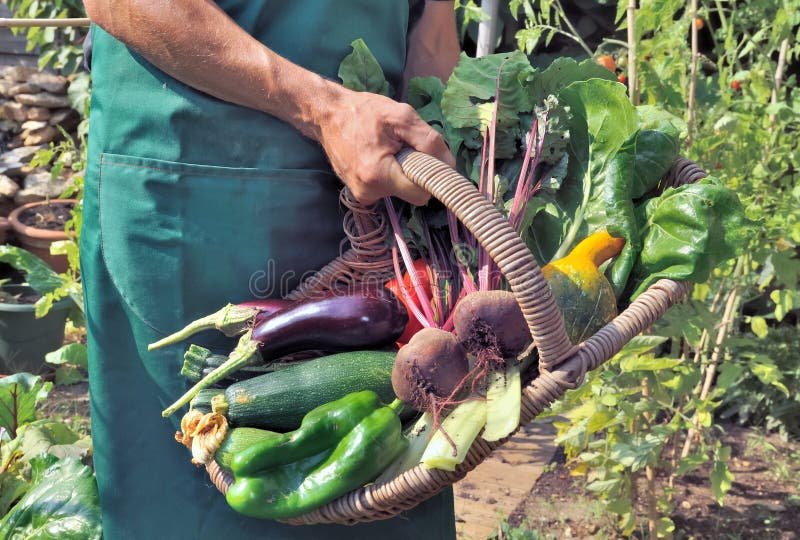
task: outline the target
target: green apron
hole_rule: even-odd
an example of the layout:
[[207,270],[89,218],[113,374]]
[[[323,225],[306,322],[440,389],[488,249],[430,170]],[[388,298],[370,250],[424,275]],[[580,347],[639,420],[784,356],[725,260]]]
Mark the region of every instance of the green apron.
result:
[[[274,117],[211,98],[166,75],[97,27],[93,29],[93,91],[81,250],[89,345],[92,429],[105,539],[157,540],[215,538],[246,539],[392,538],[454,538],[452,495],[449,491],[393,520],[355,526],[297,527],[242,517],[228,508],[223,496],[211,485],[204,470],[191,466],[187,450],[172,439],[182,412],[165,421],[159,413],[187,388],[179,373],[184,345],[148,353],[146,345],[227,303],[267,294],[275,296],[287,293],[309,272],[320,267],[339,254],[342,213],[336,196],[341,182],[332,174],[320,147]],[[396,86],[400,80],[404,61],[409,0],[297,1],[222,0],[217,3],[252,35],[283,56],[328,78],[335,79],[339,62],[349,52],[351,41],[363,37]],[[192,341],[211,346],[232,346],[209,333]]]

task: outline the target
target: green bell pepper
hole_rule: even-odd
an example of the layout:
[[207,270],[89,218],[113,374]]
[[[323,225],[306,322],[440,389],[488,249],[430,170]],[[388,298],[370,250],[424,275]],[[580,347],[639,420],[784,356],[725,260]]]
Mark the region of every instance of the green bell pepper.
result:
[[381,406],[378,395],[371,391],[355,392],[311,411],[304,417],[300,428],[281,437],[263,441],[234,455],[231,467],[236,480],[226,494],[227,501],[234,510],[250,517],[269,519],[287,519],[301,515],[373,480],[405,449],[407,442],[402,435],[402,426],[396,410],[401,406],[398,400],[388,406]]

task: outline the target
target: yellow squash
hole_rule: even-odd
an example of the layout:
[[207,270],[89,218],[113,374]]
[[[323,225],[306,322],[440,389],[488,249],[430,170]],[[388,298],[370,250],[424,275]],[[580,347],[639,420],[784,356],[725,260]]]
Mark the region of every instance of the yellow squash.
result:
[[615,294],[611,285],[598,268],[605,261],[619,254],[624,244],[624,239],[612,237],[607,231],[598,231],[582,241],[566,256],[544,266],[542,270],[563,316],[568,335],[573,343],[579,343],[593,334],[617,315],[617,308]]

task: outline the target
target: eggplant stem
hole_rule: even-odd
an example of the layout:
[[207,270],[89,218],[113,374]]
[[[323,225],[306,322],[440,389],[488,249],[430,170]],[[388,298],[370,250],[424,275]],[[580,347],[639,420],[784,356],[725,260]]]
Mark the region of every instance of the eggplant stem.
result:
[[190,401],[202,390],[217,382],[232,373],[247,365],[258,357],[258,349],[260,344],[252,339],[252,331],[249,331],[242,336],[237,346],[231,353],[226,361],[198,382],[174,403],[162,412],[162,416],[166,417],[170,416]]
[[258,308],[250,307],[244,307],[233,304],[228,304],[216,312],[201,318],[190,323],[182,329],[154,343],[148,345],[148,352],[153,350],[182,341],[204,330],[217,329],[229,338],[241,334],[249,328],[251,321],[259,312]]

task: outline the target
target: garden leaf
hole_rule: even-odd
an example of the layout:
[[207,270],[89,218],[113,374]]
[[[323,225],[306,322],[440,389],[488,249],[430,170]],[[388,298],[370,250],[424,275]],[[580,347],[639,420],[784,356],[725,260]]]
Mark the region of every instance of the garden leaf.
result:
[[643,246],[639,261],[634,271],[639,283],[633,298],[659,279],[665,278],[703,282],[709,277],[711,270],[724,261],[740,254],[750,230],[750,224],[744,215],[744,210],[736,194],[713,179],[708,178],[698,183],[669,189],[658,198],[649,200],[645,207],[646,219]]
[[10,245],[0,245],[0,262],[4,262],[19,270],[25,274],[28,285],[38,293],[43,295],[53,291],[62,286],[63,281],[55,271],[41,259],[26,250]]
[[717,450],[710,479],[711,483],[712,493],[718,504],[722,505],[726,493],[731,488],[734,477],[727,466],[731,455],[731,448],[727,446],[723,446]]
[[88,368],[88,355],[86,346],[80,343],[71,343],[45,355],[45,362],[58,366],[55,373],[56,384],[61,385],[66,385],[84,381],[86,380],[85,372]]
[[18,373],[7,377],[0,379],[0,427],[7,429],[12,438],[16,437],[18,429],[23,425],[35,419],[35,406],[37,402],[45,398],[52,386],[50,382],[43,383],[40,377],[27,373]]
[[656,187],[661,178],[666,174],[678,154],[678,138],[657,130],[639,130],[626,140],[610,161],[604,192],[608,233],[616,237],[623,238],[627,241],[611,270],[611,282],[618,297],[620,297],[641,249],[640,225],[635,214],[634,202]]
[[544,262],[563,257],[580,240],[597,230],[606,226],[606,216],[604,194],[608,165],[617,151],[636,129],[636,113],[621,84],[601,79],[574,82],[558,94],[559,101],[569,107],[570,116],[569,127],[570,137],[568,147],[568,173],[560,188],[555,194],[543,193],[542,197],[546,203],[544,210],[537,215],[533,225],[537,233],[529,244],[534,254],[538,254]]
[[533,70],[524,54],[516,51],[511,53],[492,54],[478,58],[469,58],[463,53],[446,86],[442,101],[442,108],[450,124],[458,128],[484,128],[489,125],[494,100],[497,93],[499,77],[499,100],[497,118],[498,127],[517,126],[519,113],[532,111],[533,103],[527,89],[527,81],[533,74]]
[[351,43],[353,51],[343,59],[339,67],[338,75],[345,87],[355,91],[375,93],[390,96],[390,86],[379,63],[363,40],[359,38]]
[[589,59],[583,61],[579,63],[570,57],[558,57],[548,67],[534,77],[531,86],[531,92],[534,103],[539,103],[550,95],[556,95],[564,88],[574,82],[592,79],[604,79],[616,82],[614,74],[606,68]]
[[60,540],[99,540],[101,536],[101,518],[97,486],[91,469],[74,458],[57,459],[52,456],[35,458],[31,487],[18,503],[10,510],[0,522],[0,538],[19,540],[42,540],[56,538]]
[[0,516],[5,515],[10,507],[27,491],[28,484],[20,479],[16,475],[9,472],[2,472],[0,475]]

